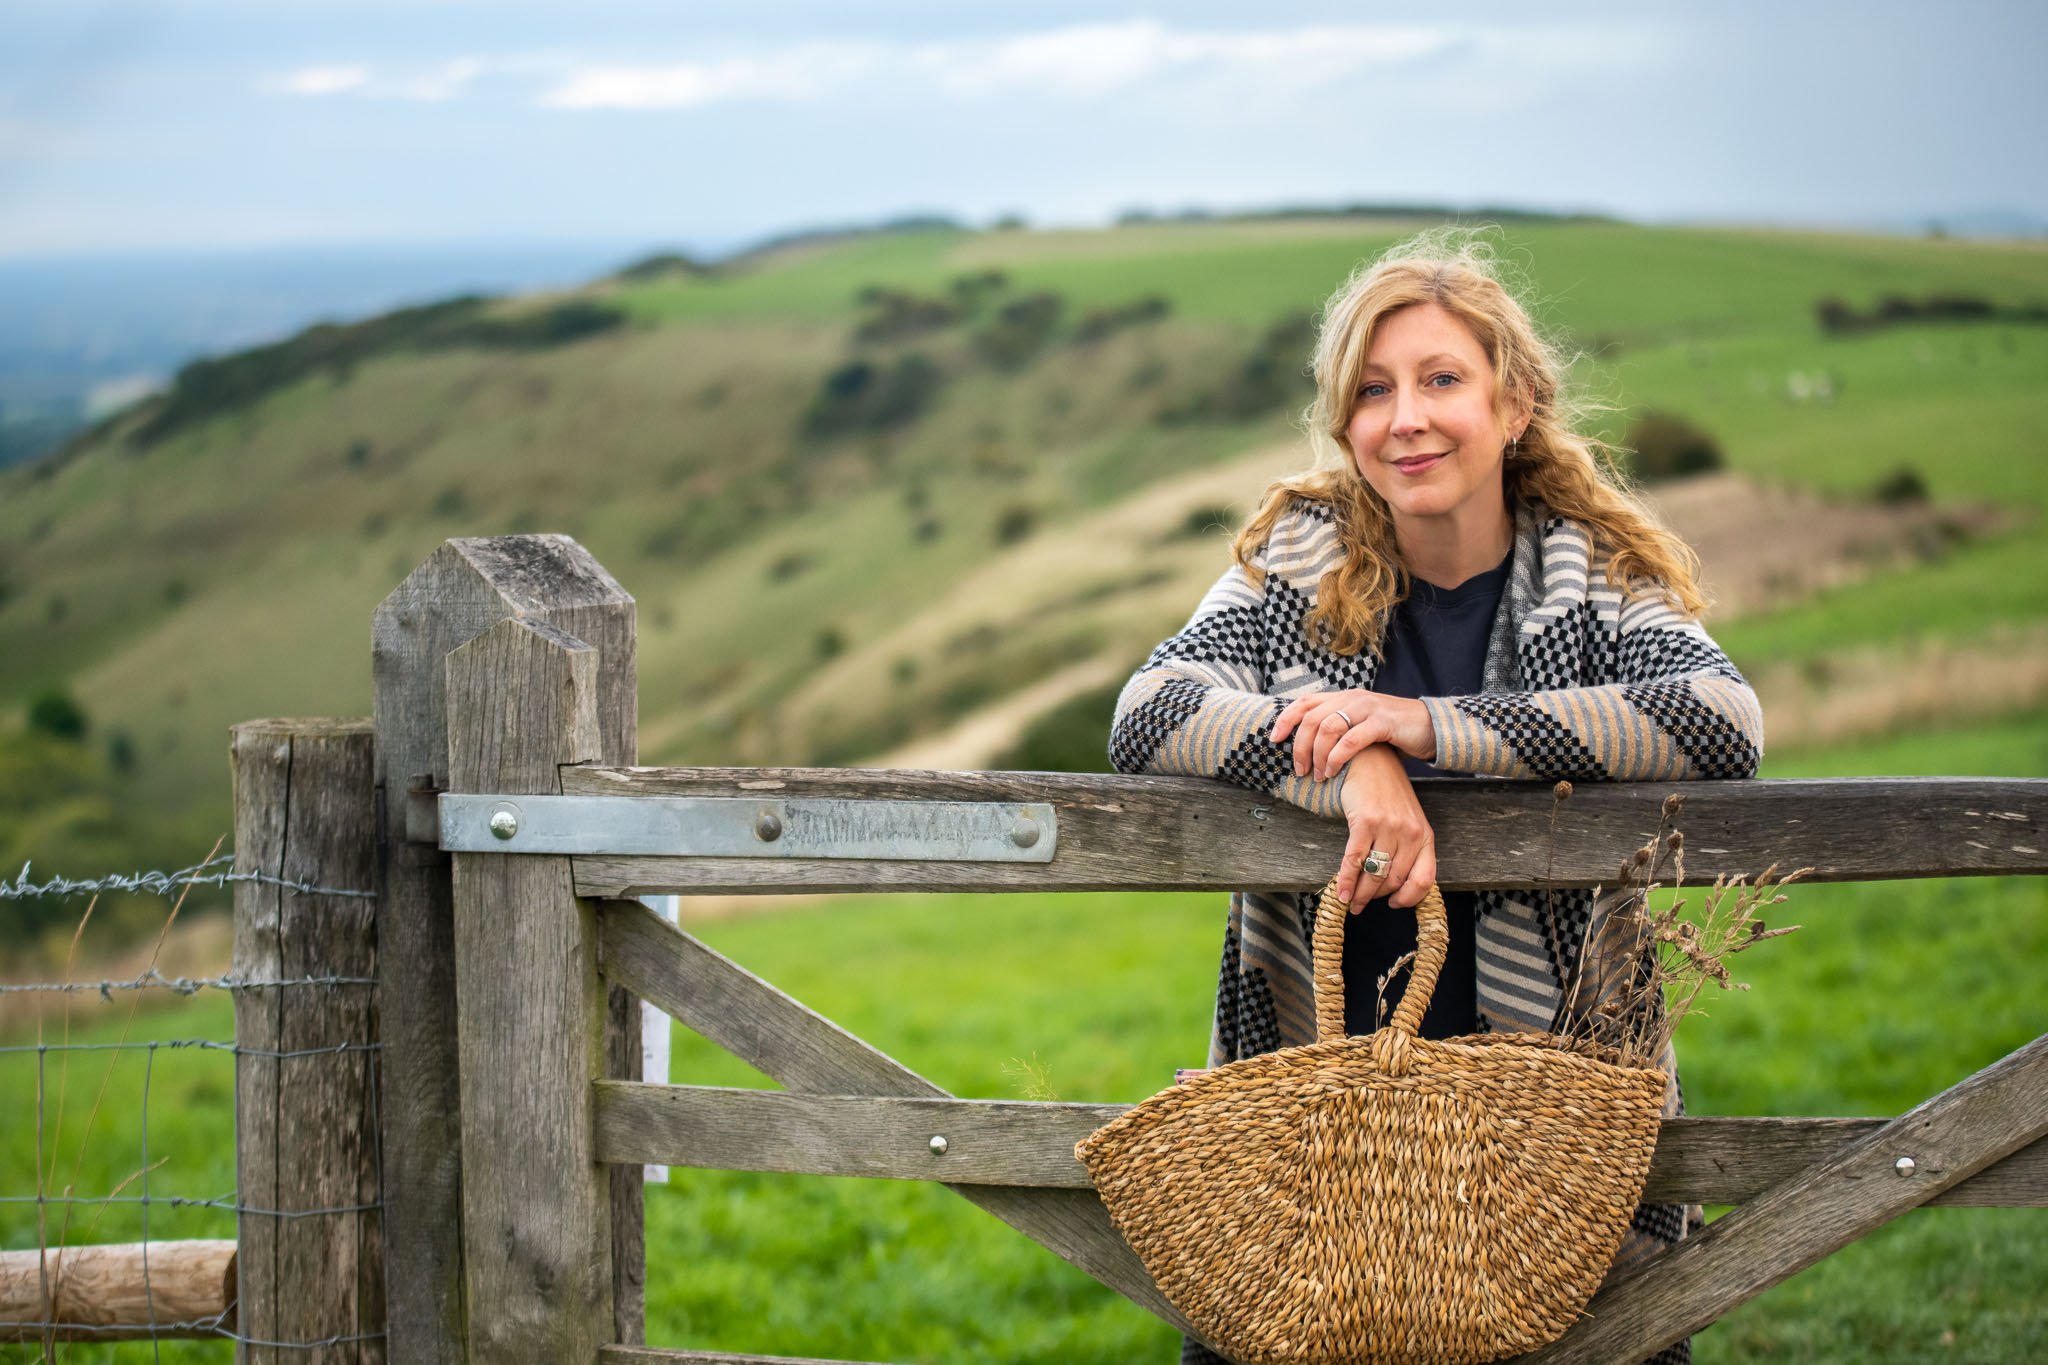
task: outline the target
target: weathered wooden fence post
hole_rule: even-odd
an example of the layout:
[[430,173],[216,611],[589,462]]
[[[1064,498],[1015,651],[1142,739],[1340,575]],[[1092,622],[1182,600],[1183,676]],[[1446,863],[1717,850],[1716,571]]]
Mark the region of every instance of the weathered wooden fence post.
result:
[[[596,1157],[591,1087],[604,1073],[605,987],[599,975],[596,903],[576,899],[569,858],[460,852],[453,859],[463,1177],[463,1250],[471,1358],[482,1361],[589,1361],[612,1338],[609,1173]],[[561,791],[560,765],[593,762],[597,754],[597,650],[546,624],[512,618],[448,656],[450,728],[450,791],[510,794],[492,817],[518,820],[518,795]]]
[[[316,1352],[254,1345],[242,1349],[245,1361],[364,1365],[385,1360],[382,1243],[378,1212],[376,1057],[375,938],[374,901],[359,897],[303,893],[263,881],[235,883],[233,972],[241,981],[288,984],[245,987],[235,994],[237,1056],[238,1332],[261,1342],[336,1342]],[[250,720],[231,730],[236,870],[342,890],[370,887],[373,868],[372,730],[369,720]]]
[[[377,884],[383,1092],[386,1271],[390,1356],[395,1365],[446,1365],[465,1360],[470,1318],[464,1303],[461,1095],[455,1007],[456,961],[449,858],[436,848],[431,792],[446,788],[451,767],[445,667],[448,655],[509,618],[552,625],[597,651],[594,699],[599,761],[628,764],[635,762],[637,705],[633,600],[579,544],[561,535],[449,540],[406,579],[377,610],[373,624],[373,672],[379,824]],[[613,1332],[625,1344],[641,1341],[644,1270],[639,1169],[621,1165],[611,1170]],[[606,1075],[638,1078],[638,1004],[616,990],[610,997]]]

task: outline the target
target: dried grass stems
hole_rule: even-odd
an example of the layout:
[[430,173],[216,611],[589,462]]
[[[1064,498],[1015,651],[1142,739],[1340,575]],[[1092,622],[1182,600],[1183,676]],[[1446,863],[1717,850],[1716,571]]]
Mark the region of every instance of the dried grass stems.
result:
[[[1663,1055],[1680,1021],[1697,1007],[1708,984],[1722,990],[1747,990],[1747,984],[1734,980],[1727,959],[1762,942],[1794,932],[1799,926],[1770,927],[1760,912],[1786,901],[1781,890],[1813,871],[1805,867],[1780,877],[1775,863],[1754,878],[1719,876],[1690,914],[1690,898],[1673,895],[1662,909],[1653,908],[1653,894],[1669,886],[1675,894],[1684,882],[1684,835],[1673,823],[1685,800],[1675,792],[1663,802],[1657,832],[1623,864],[1615,888],[1597,890],[1571,981],[1551,1030],[1565,1048],[1594,1052],[1625,1066],[1655,1066]],[[1570,794],[1568,784],[1560,783],[1559,803]]]

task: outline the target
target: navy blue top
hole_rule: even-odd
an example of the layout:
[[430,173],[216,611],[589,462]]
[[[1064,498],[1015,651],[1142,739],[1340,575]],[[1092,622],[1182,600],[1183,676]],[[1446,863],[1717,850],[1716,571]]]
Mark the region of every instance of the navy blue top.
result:
[[[1487,646],[1512,565],[1512,552],[1495,568],[1447,589],[1413,578],[1408,596],[1394,608],[1383,643],[1384,655],[1372,689],[1390,695],[1413,698],[1467,695],[1482,692]],[[1415,950],[1417,939],[1412,909],[1393,910],[1382,897],[1371,902],[1347,923],[1343,962],[1346,985],[1346,1028],[1352,1034],[1370,1033],[1377,1025],[1378,979],[1403,955]],[[1421,1026],[1422,1037],[1444,1038],[1473,1033],[1477,1027],[1475,894],[1449,891],[1444,895],[1451,933],[1448,956]],[[1440,770],[1423,761],[1403,755],[1410,778],[1464,775]],[[1406,972],[1389,985],[1386,1003],[1389,1014],[1409,978]]]

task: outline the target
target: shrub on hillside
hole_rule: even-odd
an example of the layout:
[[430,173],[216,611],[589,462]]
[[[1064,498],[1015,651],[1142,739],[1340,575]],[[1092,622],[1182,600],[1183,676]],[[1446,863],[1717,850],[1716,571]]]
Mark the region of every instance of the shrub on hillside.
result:
[[1071,339],[1077,343],[1086,344],[1102,340],[1118,331],[1161,321],[1171,313],[1171,301],[1161,295],[1149,295],[1125,304],[1090,310],[1075,326]]
[[1278,319],[1261,335],[1241,361],[1204,393],[1161,413],[1161,420],[1170,423],[1202,420],[1243,421],[1280,408],[1306,402],[1314,391],[1306,364],[1316,335],[1312,315],[1297,312]]
[[623,310],[591,300],[571,300],[504,316],[485,316],[486,297],[470,295],[399,310],[353,324],[318,323],[285,341],[224,356],[196,360],[181,368],[168,391],[143,403],[130,440],[141,446],[153,445],[189,426],[246,407],[279,389],[321,372],[345,379],[360,362],[400,349],[434,350],[467,347],[494,349],[531,349],[564,345],[613,329],[627,321]]
[[29,702],[27,712],[27,727],[32,731],[69,741],[82,741],[89,729],[89,722],[83,709],[68,693],[60,689],[50,689],[36,695]]
[[933,405],[944,386],[945,375],[927,356],[914,352],[902,356],[888,366],[865,360],[851,361],[832,370],[824,378],[801,422],[803,434],[815,438],[829,438],[891,430],[918,419]]
[[975,333],[975,344],[982,356],[999,369],[1018,369],[1029,363],[1048,343],[1057,327],[1064,309],[1064,299],[1056,293],[1042,292],[1016,298],[1000,307],[993,318]]
[[958,305],[945,299],[924,297],[905,291],[878,286],[867,286],[856,296],[866,311],[855,327],[854,340],[861,345],[901,340],[951,326],[961,319],[963,312]]
[[627,283],[644,283],[671,277],[692,278],[710,273],[711,268],[682,253],[662,252],[634,261],[614,272],[611,279]]
[[995,524],[994,535],[997,545],[1011,545],[1029,536],[1037,524],[1038,516],[1036,509],[1024,504],[1013,504],[1002,511]]
[[1724,462],[1719,446],[1712,435],[1679,416],[1651,411],[1645,413],[1630,426],[1625,442],[1630,468],[1639,479],[1651,482],[1706,473],[1721,468]]
[[1899,506],[1922,505],[1929,501],[1929,490],[1920,472],[1912,465],[1901,465],[1890,472],[1875,485],[1872,494],[1874,501],[1884,506]]
[[1094,773],[1112,771],[1107,755],[1107,741],[1115,703],[1121,687],[1120,683],[1078,694],[1041,715],[1028,726],[1015,745],[993,758],[991,765],[996,770]]

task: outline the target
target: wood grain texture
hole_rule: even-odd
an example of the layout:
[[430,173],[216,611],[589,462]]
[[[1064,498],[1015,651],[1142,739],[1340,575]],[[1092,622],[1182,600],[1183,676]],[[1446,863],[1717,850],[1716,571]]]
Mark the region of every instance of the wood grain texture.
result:
[[[239,1213],[241,1319],[247,1336],[277,1343],[312,1342],[382,1333],[384,1322],[381,1236],[378,1200],[375,1052],[361,1050],[301,1056],[240,1055],[237,1059],[236,1152]],[[231,746],[238,870],[344,889],[370,886],[374,862],[373,737],[369,720],[253,720],[233,727]],[[372,977],[375,971],[374,902],[360,898],[306,894],[248,881],[235,883],[234,974],[245,981]],[[235,994],[237,1044],[258,1053],[294,1053],[376,1041],[376,994],[363,984],[244,988]],[[346,1341],[313,1350],[251,1345],[245,1356],[254,1365],[312,1360],[320,1365],[364,1365],[385,1360],[383,1341]]]
[[[1639,1359],[1700,1330],[1747,1300],[2048,1133],[2048,1036],[2043,1036],[1726,1216],[1629,1276],[1597,1292],[1580,1323],[1551,1346],[1516,1359],[1526,1362],[1604,1362]],[[1901,1156],[1914,1159],[1915,1174],[1901,1178],[1893,1166]]]
[[[579,1360],[613,1340],[609,1172],[595,1162],[590,1121],[590,1088],[604,1074],[607,1007],[598,969],[594,905],[576,900],[566,858],[458,853],[452,868],[461,1131],[462,1257],[471,1361]],[[447,656],[451,791],[555,792],[561,765],[594,759],[598,750],[598,652],[553,625],[510,618]]]
[[[723,1169],[1068,1189],[1092,1189],[1087,1172],[1072,1155],[1073,1144],[1127,1109],[1128,1105],[889,1097],[609,1082],[599,1085],[596,1100],[598,1159]],[[1690,1117],[1665,1121],[1644,1197],[1652,1202],[1740,1204],[1864,1139],[1885,1125],[1884,1119]],[[2048,1139],[2021,1149],[1928,1202],[1955,1207],[2048,1207]],[[947,1151],[936,1157],[928,1148],[934,1134],[947,1138]]]
[[222,1330],[236,1331],[236,1243],[225,1239],[93,1245],[0,1253],[0,1323],[44,1322],[64,1325],[48,1330],[32,1327],[0,1327],[0,1343],[33,1343],[45,1340],[90,1342],[190,1338],[218,1339]]
[[[682,932],[636,901],[606,901],[601,916],[604,970],[611,978],[790,1089],[819,1093],[950,1098],[942,1089]],[[1093,1189],[1020,1189],[949,1183],[948,1187],[1178,1328],[1186,1330],[1185,1320],[1165,1299],[1113,1226]]]
[[[1624,859],[1657,831],[1664,797],[1678,792],[1691,880],[1810,866],[1817,881],[2048,873],[2048,779],[1917,778],[1582,784],[1560,803],[1550,784],[1448,779],[1416,783],[1439,847],[1441,884],[1450,889],[1593,885],[1613,882]],[[1209,889],[1315,889],[1328,879],[1342,850],[1343,826],[1238,788],[1193,778],[1032,773],[944,773],[884,770],[592,768],[573,774],[564,789],[577,794],[811,797],[1052,802],[1059,822],[1059,852],[1047,865],[582,856],[575,859],[579,890],[591,896],[762,891]]]
[[[390,1359],[401,1365],[449,1365],[463,1358],[464,1313],[461,1295],[459,1126],[449,859],[436,848],[405,841],[408,784],[419,775],[445,787],[449,767],[444,660],[449,652],[512,616],[555,624],[599,650],[598,727],[603,762],[631,764],[636,754],[634,601],[582,547],[562,535],[448,540],[393,591],[372,617],[372,653],[378,800],[378,906]],[[641,1270],[639,1172],[614,1173],[615,1293],[623,1340],[637,1340]],[[638,1077],[637,1053],[614,1038],[619,1076]]]

